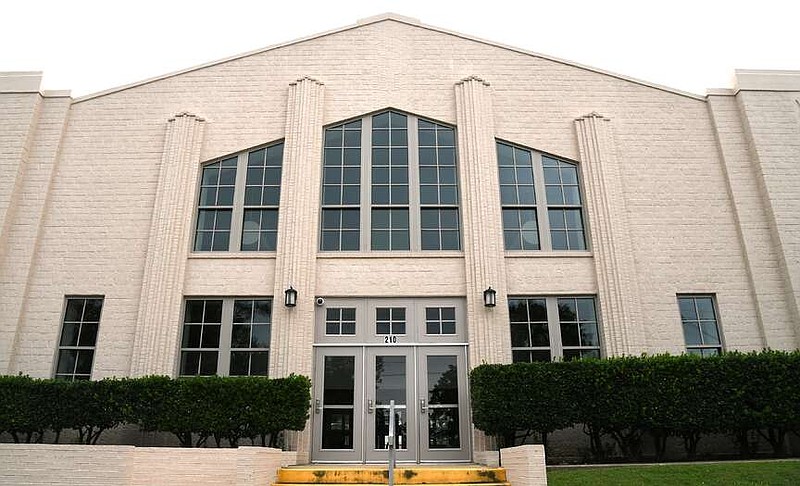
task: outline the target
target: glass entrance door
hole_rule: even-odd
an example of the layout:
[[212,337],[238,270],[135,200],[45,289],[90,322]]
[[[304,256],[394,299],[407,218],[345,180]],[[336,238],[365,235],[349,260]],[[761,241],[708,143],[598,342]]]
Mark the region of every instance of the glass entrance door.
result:
[[397,347],[381,348],[367,348],[366,373],[366,391],[367,414],[365,418],[365,445],[367,462],[385,462],[388,457],[388,438],[391,400],[395,401],[395,423],[397,452],[396,457],[398,461],[416,461],[418,456],[418,430],[414,404],[415,374],[416,370],[414,352],[414,348],[406,347]]
[[363,462],[362,448],[363,362],[362,348],[329,348],[318,350],[316,357],[315,388],[313,404],[314,410],[313,457],[319,461],[342,462]]
[[412,346],[370,347],[334,347],[317,349],[314,400],[314,433],[312,459],[318,462],[386,462],[388,458],[389,402],[394,399],[397,442],[397,461],[407,462],[470,461],[468,401],[466,386],[466,348],[461,346]]
[[469,400],[466,387],[466,366],[465,347],[421,347],[418,351],[417,361],[419,366],[418,390],[420,445],[420,461],[462,461],[470,459],[469,438],[469,418],[467,404]]

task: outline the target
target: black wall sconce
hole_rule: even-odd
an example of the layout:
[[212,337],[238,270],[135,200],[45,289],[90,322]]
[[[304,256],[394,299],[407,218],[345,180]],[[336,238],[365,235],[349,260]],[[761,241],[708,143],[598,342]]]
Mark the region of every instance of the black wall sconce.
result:
[[483,293],[484,305],[487,307],[496,307],[496,291],[490,285]]
[[296,289],[291,286],[285,290],[285,307],[295,307],[297,303],[297,297],[298,293]]

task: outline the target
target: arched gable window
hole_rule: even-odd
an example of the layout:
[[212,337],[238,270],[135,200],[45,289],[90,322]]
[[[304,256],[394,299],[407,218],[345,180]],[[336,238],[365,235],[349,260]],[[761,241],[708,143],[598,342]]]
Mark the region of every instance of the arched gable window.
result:
[[195,236],[193,250],[197,252],[215,251],[276,251],[278,210],[280,195],[283,148],[283,142],[229,156],[204,165],[202,169]]
[[460,226],[455,137],[455,130],[451,127],[399,112],[387,111],[326,128],[324,141],[321,232],[320,247],[321,251],[383,251],[460,250]]
[[497,146],[505,250],[587,250],[587,245],[585,233],[581,192],[577,164],[507,143],[498,141]]

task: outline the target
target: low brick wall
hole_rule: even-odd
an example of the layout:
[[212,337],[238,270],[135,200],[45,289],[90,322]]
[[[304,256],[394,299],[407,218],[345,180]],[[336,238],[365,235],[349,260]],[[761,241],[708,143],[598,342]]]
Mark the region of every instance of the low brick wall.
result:
[[126,485],[138,486],[153,485],[210,485],[229,484],[262,486],[270,484],[275,478],[283,456],[281,450],[259,447],[241,447],[234,449],[141,448],[132,446],[96,445],[0,444],[0,485]]
[[506,470],[508,481],[514,486],[547,486],[547,478],[544,447],[541,445],[524,445],[522,446],[501,449],[500,454],[501,464]]

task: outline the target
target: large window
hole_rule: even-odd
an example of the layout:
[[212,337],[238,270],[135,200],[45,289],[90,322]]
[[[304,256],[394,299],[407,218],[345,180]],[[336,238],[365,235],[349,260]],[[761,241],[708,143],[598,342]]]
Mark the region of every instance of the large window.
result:
[[205,165],[202,171],[194,246],[194,251],[276,251],[278,213],[283,149],[284,144],[280,143],[236,155]]
[[59,344],[55,375],[57,379],[76,380],[90,380],[103,301],[103,297],[67,297],[62,324],[62,329]]
[[460,228],[454,128],[405,114],[388,111],[326,129],[324,142],[321,235],[321,251],[379,251],[460,250]]
[[584,229],[581,194],[576,164],[568,162],[502,142],[497,142],[497,148],[505,250],[586,250],[587,246]]
[[236,376],[267,376],[271,330],[271,299],[187,299],[185,305],[179,375],[185,376],[231,375]]
[[710,295],[678,295],[678,301],[687,353],[694,354],[706,357],[722,353],[722,344],[719,330],[714,297]]
[[600,345],[599,328],[594,297],[556,297],[508,298],[513,362],[550,361],[556,359],[567,360],[586,357],[600,357]]

